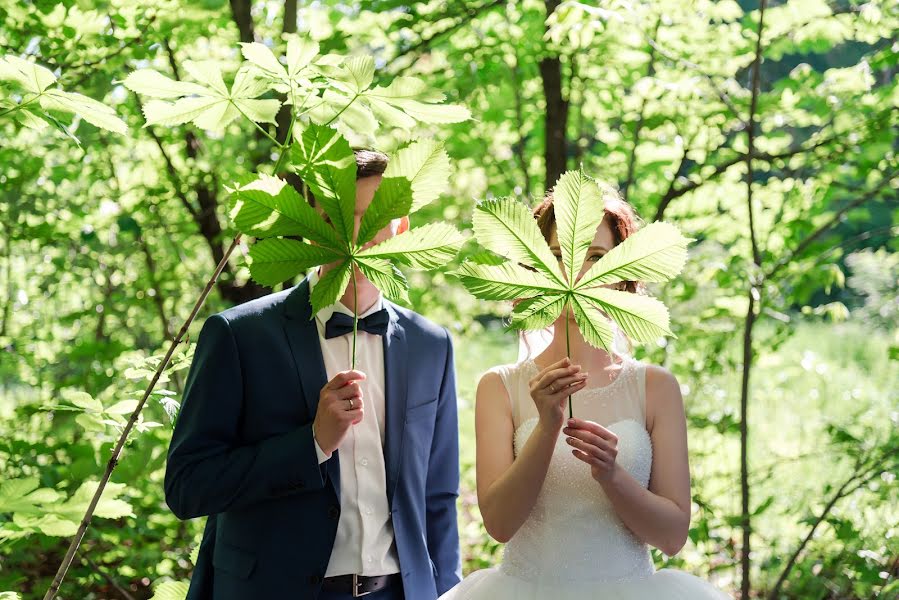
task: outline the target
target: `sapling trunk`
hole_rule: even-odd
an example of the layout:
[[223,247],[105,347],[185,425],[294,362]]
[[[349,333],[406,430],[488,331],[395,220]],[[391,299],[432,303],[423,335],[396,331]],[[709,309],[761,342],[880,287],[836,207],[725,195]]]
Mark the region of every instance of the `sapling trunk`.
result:
[[54,600],[89,525],[97,505],[118,461],[131,430],[137,421],[141,411],[170,360],[176,348],[181,342],[231,255],[241,239],[241,233],[234,238],[196,302],[190,314],[171,343],[168,350],[153,376],[139,403],[135,408],[117,441],[104,473],[58,570],[43,600]]

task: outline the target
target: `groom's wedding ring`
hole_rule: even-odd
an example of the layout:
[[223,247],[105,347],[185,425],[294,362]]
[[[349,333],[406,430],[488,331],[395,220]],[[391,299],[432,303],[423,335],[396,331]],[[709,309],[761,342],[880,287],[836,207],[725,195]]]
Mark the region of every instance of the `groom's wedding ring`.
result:
[[354,409],[354,402],[352,398],[348,398],[349,405],[349,409],[352,410]]
[[555,385],[554,382],[550,384],[550,387],[553,394],[556,393]]

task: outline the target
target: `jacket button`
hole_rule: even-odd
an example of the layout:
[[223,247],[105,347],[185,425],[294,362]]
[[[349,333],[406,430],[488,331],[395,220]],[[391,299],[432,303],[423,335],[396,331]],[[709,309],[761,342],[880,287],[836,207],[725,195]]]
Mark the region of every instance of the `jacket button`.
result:
[[305,488],[305,483],[302,479],[294,484],[294,488],[298,489],[302,489]]
[[335,520],[339,519],[340,513],[340,512],[339,508],[335,506],[331,506],[328,510],[328,515],[331,519]]
[[312,575],[307,578],[310,585],[317,585],[322,582],[321,581],[321,577],[317,575]]

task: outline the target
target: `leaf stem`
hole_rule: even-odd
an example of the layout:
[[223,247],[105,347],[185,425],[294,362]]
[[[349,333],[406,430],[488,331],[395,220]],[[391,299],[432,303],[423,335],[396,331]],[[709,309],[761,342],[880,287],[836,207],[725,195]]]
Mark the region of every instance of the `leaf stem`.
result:
[[359,98],[360,94],[357,93],[349,103],[345,106],[326,123],[325,126],[329,126],[346,110]]
[[[566,334],[566,350],[569,360],[571,360],[570,341],[569,324],[568,319],[566,314],[565,328]],[[573,418],[572,398],[570,393],[568,397],[569,418]],[[571,308],[568,309],[571,310]]]
[[277,147],[283,152],[284,146],[277,141],[270,133],[263,128],[255,121],[247,116],[232,100],[231,103],[240,114],[247,120],[251,123]]
[[352,357],[352,362],[351,369],[355,371],[356,361],[356,345],[357,333],[358,311],[357,289],[355,273],[356,269],[355,262],[351,266],[351,275],[353,286],[353,334]]

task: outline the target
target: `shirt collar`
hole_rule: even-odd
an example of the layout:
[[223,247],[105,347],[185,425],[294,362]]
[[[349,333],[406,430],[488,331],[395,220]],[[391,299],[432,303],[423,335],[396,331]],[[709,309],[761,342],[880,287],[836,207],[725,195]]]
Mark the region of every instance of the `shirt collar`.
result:
[[[316,313],[316,319],[322,327],[328,321],[334,312],[341,312],[353,317],[353,312],[341,302],[339,301],[323,308]],[[383,308],[383,296],[379,293],[376,301],[369,309],[358,317],[363,318]],[[310,294],[320,278],[319,267],[308,276]]]

